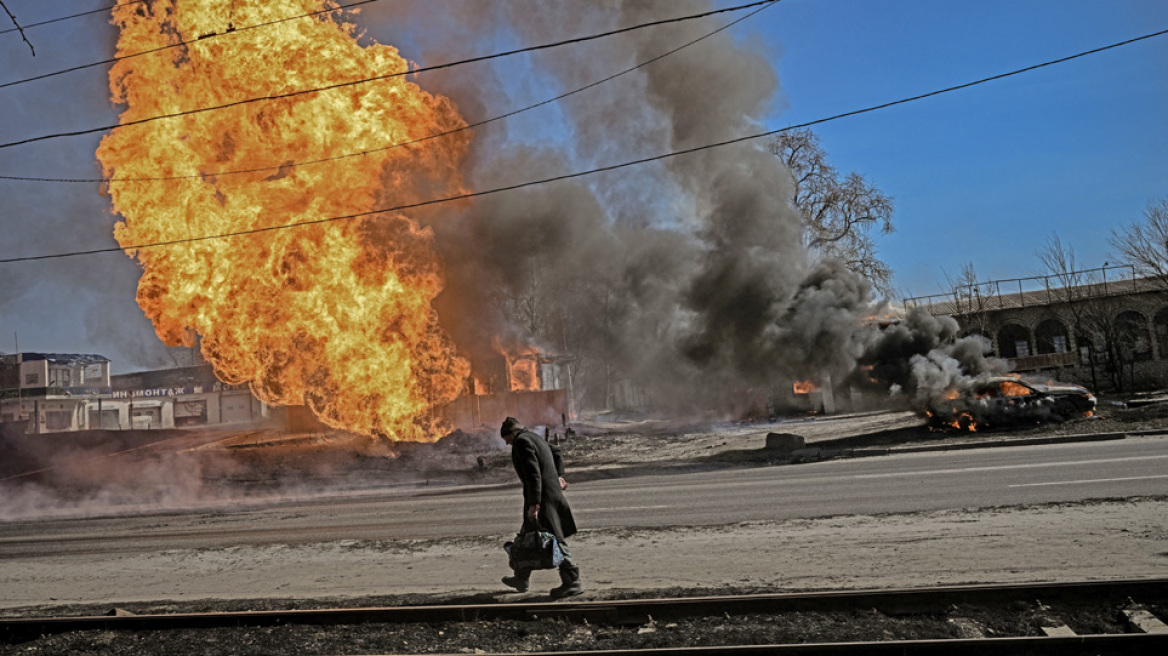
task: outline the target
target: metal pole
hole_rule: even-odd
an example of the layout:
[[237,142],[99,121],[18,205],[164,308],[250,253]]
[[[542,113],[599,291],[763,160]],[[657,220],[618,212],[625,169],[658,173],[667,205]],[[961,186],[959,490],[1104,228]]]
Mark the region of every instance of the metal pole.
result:
[[22,365],[23,359],[19,349],[18,332],[14,331],[15,354],[16,362],[18,402],[17,407],[17,420],[25,418],[25,413],[23,409],[22,396],[23,379],[22,378]]

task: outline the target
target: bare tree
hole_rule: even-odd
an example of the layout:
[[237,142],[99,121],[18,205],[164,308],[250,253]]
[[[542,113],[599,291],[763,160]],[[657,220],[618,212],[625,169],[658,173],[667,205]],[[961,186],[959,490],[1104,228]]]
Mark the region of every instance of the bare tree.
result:
[[887,235],[893,231],[892,216],[893,200],[854,171],[842,177],[829,162],[817,136],[809,128],[781,132],[770,141],[768,149],[785,164],[792,176],[794,187],[793,203],[803,215],[805,243],[813,253],[840,259],[853,271],[867,278],[884,294],[891,294],[892,271],[876,254],[873,230]]
[[1149,202],[1145,208],[1142,220],[1134,222],[1121,230],[1112,230],[1110,242],[1122,260],[1134,266],[1137,274],[1155,279],[1168,289],[1168,196]]
[[963,264],[959,273],[954,277],[944,273],[952,299],[954,316],[967,332],[975,332],[989,339],[991,336],[987,333],[988,325],[989,300],[992,296],[992,290],[987,283],[979,283],[974,263],[970,261]]
[[1039,260],[1056,284],[1047,286],[1052,299],[1066,307],[1073,320],[1077,348],[1089,367],[1093,388],[1098,389],[1098,367],[1102,367],[1114,387],[1122,391],[1124,387],[1124,367],[1134,373],[1135,352],[1129,346],[1133,341],[1129,327],[1119,320],[1120,306],[1103,290],[1099,276],[1101,269],[1083,270],[1079,268],[1073,247],[1063,244],[1057,235],[1052,235],[1037,253]]

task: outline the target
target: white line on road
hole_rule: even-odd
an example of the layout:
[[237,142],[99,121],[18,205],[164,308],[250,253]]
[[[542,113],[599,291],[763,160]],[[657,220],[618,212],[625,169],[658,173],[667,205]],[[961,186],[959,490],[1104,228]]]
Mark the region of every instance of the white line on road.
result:
[[1154,475],[1152,476],[1145,476],[1101,479],[1088,479],[1068,481],[1060,481],[1033,483],[1017,484],[1013,484],[1006,486],[1011,488],[1020,487],[1050,486],[1057,485],[1066,485],[1096,483],[1118,482],[1139,480],[1162,479],[1168,478],[1168,475]]
[[924,475],[933,475],[1019,469],[1029,469],[1100,464],[1134,461],[1144,462],[1149,460],[1162,459],[1168,458],[1168,455],[1143,455],[1145,456],[1123,457],[1101,459],[1006,465],[983,466],[919,471],[909,471],[869,474],[860,474],[845,477],[855,479],[870,479],[896,477],[901,478]]
[[576,512],[591,512],[614,511],[643,510],[665,509],[671,507],[667,505],[652,505],[648,506],[639,506],[617,507],[595,508],[578,509]]

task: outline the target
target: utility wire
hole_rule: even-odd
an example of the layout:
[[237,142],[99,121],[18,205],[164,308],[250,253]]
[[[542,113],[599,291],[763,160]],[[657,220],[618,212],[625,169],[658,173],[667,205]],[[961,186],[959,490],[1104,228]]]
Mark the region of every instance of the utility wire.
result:
[[554,103],[603,84],[647,66],[716,35],[762,12],[781,1],[766,4],[743,16],[699,37],[656,56],[638,63],[631,67],[586,85],[534,104],[457,128],[432,134],[409,141],[395,143],[382,147],[325,158],[298,162],[287,162],[277,166],[191,174],[187,175],[126,178],[58,178],[0,175],[0,180],[63,183],[151,182],[201,179],[207,176],[221,177],[222,176],[270,172],[363,156],[416,144],[474,129]]
[[[778,0],[762,0],[742,5],[674,18],[643,23],[606,32],[528,47],[430,66],[303,90],[250,98],[220,105],[149,117],[121,123],[82,130],[44,135],[14,142],[0,143],[0,149],[62,137],[83,135],[165,119],[191,115],[254,103],[281,99],[363,84],[388,79],[449,68],[474,63],[599,39],[656,26],[693,20],[723,13],[733,12],[762,5],[772,4]],[[364,0],[365,4],[378,0]]]
[[1057,59],[969,82],[901,99],[777,129],[592,169],[484,190],[351,214],[204,236],[97,249],[0,259],[0,264],[43,260],[115,252],[138,250],[250,235],[305,226],[329,223],[477,198],[546,184],[589,176],[754,140],[793,130],[805,128],[949,93],[1018,75],[1167,34],[1167,29],[1131,39]]
[[35,49],[24,33],[24,28],[20,25],[15,16],[7,7],[2,0],[0,0],[0,8],[3,8],[5,12],[9,17],[15,27],[5,31],[18,31],[24,41],[29,47],[32,54],[35,58]]
[[[382,0],[359,0],[347,4],[303,14],[292,16],[224,31],[203,34],[195,38],[143,51],[118,56],[108,59],[67,68],[31,77],[0,84],[0,89],[19,85],[89,68],[95,67],[187,45],[208,39],[270,26],[294,20],[316,16],[381,1]],[[127,5],[133,3],[121,3]],[[123,5],[112,5],[118,7]]]
[[[25,25],[23,29],[30,29],[46,25],[64,21],[106,11],[118,7],[136,4],[140,4],[148,0],[131,0],[129,1],[105,6],[92,10],[46,20]],[[7,34],[17,30],[13,28],[0,30],[0,35]]]

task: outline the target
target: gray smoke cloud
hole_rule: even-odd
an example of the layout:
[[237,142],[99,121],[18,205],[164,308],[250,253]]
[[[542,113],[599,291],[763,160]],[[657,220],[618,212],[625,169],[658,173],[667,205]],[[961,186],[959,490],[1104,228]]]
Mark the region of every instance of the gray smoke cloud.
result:
[[[614,380],[628,380],[651,392],[659,403],[706,408],[746,388],[763,389],[777,381],[853,371],[873,338],[861,322],[874,308],[871,285],[834,261],[811,262],[802,244],[801,216],[793,205],[791,175],[759,143],[746,143],[669,159],[628,170],[485,197],[464,212],[430,217],[447,269],[447,287],[437,307],[457,343],[476,360],[492,357],[489,335],[509,332],[544,339],[540,347],[579,355],[577,383],[589,404],[602,405]],[[779,78],[759,47],[725,32],[527,118],[495,123],[477,132],[466,174],[476,190],[699,146],[757,132],[779,91]],[[587,84],[705,35],[724,22],[722,18],[643,30],[604,41],[545,52],[482,71],[463,71],[424,78],[426,88],[450,95],[472,122]],[[417,43],[428,64],[490,51],[475,34],[512,35],[519,43],[540,43],[710,9],[708,0],[645,2],[551,2],[462,3],[436,17],[419,2],[397,5],[412,34],[398,35]],[[515,299],[549,310],[549,316],[525,316],[515,308]],[[532,139],[524,130],[543,135],[541,120],[557,129],[544,139]],[[514,68],[534,87],[507,80]],[[421,34],[446,34],[428,43]]]
[[[626,378],[652,393],[659,405],[705,409],[730,406],[738,392],[826,373],[896,396],[919,409],[951,387],[968,388],[975,376],[1004,371],[1005,362],[986,359],[987,344],[979,337],[959,338],[956,322],[914,312],[899,324],[882,327],[867,318],[888,310],[874,301],[872,285],[836,261],[811,261],[802,244],[801,217],[792,202],[790,173],[756,142],[667,159],[630,171],[488,197],[457,217],[444,216],[434,224],[448,268],[448,288],[438,308],[459,343],[475,356],[489,356],[488,329],[559,335],[548,347],[576,352],[586,401],[600,406],[613,378]],[[704,145],[756,132],[780,89],[777,74],[758,47],[724,32],[660,61],[559,104],[565,139],[533,145],[524,141],[514,124],[493,124],[477,142],[468,175],[478,189]],[[442,17],[454,38],[430,46],[447,58],[471,55],[474,30],[515,34],[520,43],[538,43],[712,8],[710,1],[679,2],[521,2],[474,4],[461,24],[448,13]],[[542,53],[527,64],[556,92],[573,89],[699,38],[721,23],[706,21],[656,28],[563,52]],[[508,90],[504,67],[479,77],[466,73],[437,81],[440,89],[471,110],[471,122],[522,104],[530,95]],[[518,295],[535,304],[552,298],[562,326],[521,325],[506,303]],[[412,19],[426,15],[415,3]]]
[[853,383],[892,391],[911,407],[918,409],[929,408],[952,393],[968,395],[978,378],[1007,373],[1009,365],[1005,360],[986,356],[991,349],[987,339],[979,335],[959,336],[959,324],[951,317],[934,317],[920,308],[909,312],[903,322],[872,333],[858,361],[862,369],[853,374]]

